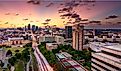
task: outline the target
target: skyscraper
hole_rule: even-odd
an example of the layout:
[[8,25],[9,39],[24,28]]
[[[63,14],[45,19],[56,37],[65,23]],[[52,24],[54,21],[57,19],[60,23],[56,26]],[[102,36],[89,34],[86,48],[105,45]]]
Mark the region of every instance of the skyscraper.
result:
[[25,25],[24,29],[26,32],[27,29]]
[[66,38],[72,38],[72,26],[65,26],[65,30]]
[[36,31],[36,26],[34,25],[32,25],[32,31]]
[[37,25],[36,27],[36,31],[39,29]]
[[77,24],[73,26],[73,37],[72,41],[73,39],[73,44],[72,45],[75,50],[83,50],[83,32],[84,26],[80,25],[81,24]]
[[31,30],[31,26],[32,25],[28,24],[28,30]]

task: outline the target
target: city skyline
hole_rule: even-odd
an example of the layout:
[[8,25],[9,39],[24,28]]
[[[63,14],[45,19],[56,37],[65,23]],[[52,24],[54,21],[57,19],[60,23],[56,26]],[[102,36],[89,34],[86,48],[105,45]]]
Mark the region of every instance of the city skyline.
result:
[[0,71],[121,71],[121,0],[67,0],[0,0]]

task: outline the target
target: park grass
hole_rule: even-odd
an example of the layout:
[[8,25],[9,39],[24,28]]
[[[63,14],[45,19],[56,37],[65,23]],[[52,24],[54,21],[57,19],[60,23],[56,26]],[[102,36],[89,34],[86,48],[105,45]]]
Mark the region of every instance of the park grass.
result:
[[10,48],[6,48],[7,52],[9,50],[11,50],[12,54],[15,55],[17,53],[14,51],[19,50],[19,54],[20,53],[26,48],[20,47],[12,47]]
[[0,71],[2,71],[2,68],[0,66]]
[[[3,69],[6,71],[10,71],[8,68],[7,69]],[[4,70],[0,67],[0,71],[2,71]]]
[[8,69],[4,70],[7,71],[11,71]]
[[19,62],[15,64],[15,71],[24,71],[24,62],[23,61],[19,61]]

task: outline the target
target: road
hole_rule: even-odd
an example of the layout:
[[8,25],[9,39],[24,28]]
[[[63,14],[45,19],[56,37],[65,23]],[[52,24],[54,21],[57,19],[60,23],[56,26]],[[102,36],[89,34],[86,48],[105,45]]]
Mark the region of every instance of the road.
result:
[[36,41],[36,37],[35,39],[33,32],[32,35],[32,41],[33,39],[32,43],[32,47],[34,50],[34,54],[37,60],[38,64],[39,71],[53,71],[53,68],[51,67],[46,59],[40,51],[39,51],[37,42]]

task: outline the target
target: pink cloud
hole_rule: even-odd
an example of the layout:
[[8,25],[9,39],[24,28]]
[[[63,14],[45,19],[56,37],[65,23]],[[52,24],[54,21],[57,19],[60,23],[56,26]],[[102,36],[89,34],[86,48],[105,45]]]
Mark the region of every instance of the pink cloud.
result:
[[[95,6],[91,7],[79,7],[80,10],[78,12],[80,13],[81,17],[92,19],[92,18],[97,17],[103,14],[107,13],[120,6],[121,6],[121,2],[97,2],[96,1]],[[89,9],[91,10],[88,10]]]

